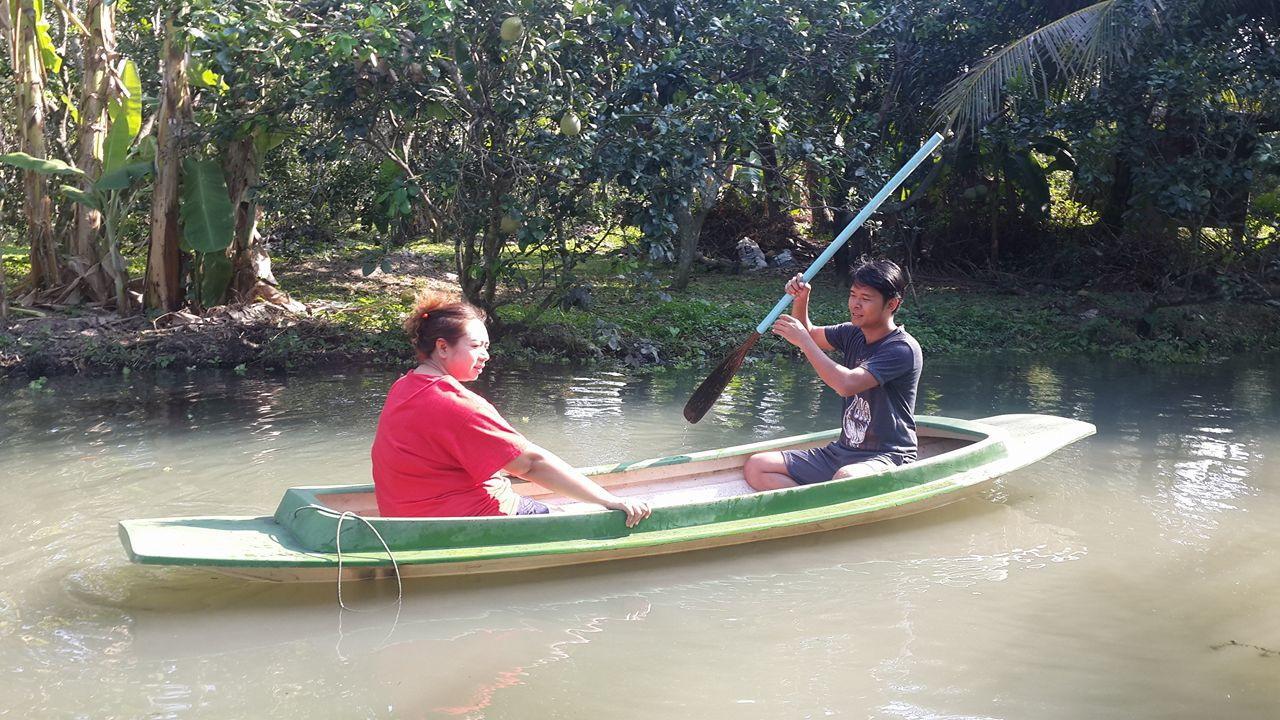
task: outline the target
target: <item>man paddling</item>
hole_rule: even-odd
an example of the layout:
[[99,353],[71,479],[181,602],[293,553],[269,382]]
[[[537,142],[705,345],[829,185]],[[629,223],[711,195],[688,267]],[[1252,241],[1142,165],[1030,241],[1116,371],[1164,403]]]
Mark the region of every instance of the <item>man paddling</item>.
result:
[[[894,314],[902,302],[905,281],[901,269],[893,262],[880,260],[861,263],[853,272],[848,303],[850,322],[832,326],[813,326],[808,319],[808,306],[811,287],[800,274],[787,281],[786,292],[793,297],[792,315],[780,315],[771,330],[801,350],[822,380],[844,398],[840,438],[823,447],[806,450],[759,453],[750,457],[743,468],[746,481],[756,490],[771,490],[872,474],[917,459],[914,407],[923,358],[917,341],[894,322]],[[825,353],[831,350],[839,350],[843,359],[839,364]]]

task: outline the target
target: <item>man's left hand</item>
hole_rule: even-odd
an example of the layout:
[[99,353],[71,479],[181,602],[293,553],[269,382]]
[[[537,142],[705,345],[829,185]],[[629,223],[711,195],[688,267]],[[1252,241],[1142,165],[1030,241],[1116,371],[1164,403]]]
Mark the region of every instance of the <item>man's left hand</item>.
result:
[[772,327],[772,332],[782,337],[790,343],[798,347],[803,347],[803,341],[811,339],[808,329],[795,317],[784,314],[779,317]]

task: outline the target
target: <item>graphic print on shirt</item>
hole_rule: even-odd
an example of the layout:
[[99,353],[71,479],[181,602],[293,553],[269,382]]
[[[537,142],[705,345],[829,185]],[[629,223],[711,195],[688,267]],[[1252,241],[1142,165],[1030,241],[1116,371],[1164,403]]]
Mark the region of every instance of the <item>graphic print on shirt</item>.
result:
[[855,395],[849,403],[846,409],[843,420],[841,444],[847,447],[854,448],[863,443],[871,418],[871,409],[869,403],[860,395]]

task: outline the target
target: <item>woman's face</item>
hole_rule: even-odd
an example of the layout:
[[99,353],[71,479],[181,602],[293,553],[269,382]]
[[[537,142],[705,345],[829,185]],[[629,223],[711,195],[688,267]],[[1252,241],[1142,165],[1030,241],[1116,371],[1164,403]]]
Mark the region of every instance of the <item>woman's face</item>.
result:
[[466,323],[463,335],[451,346],[442,339],[437,340],[436,350],[431,359],[445,372],[462,382],[469,382],[478,378],[489,358],[489,337],[484,322],[472,318]]

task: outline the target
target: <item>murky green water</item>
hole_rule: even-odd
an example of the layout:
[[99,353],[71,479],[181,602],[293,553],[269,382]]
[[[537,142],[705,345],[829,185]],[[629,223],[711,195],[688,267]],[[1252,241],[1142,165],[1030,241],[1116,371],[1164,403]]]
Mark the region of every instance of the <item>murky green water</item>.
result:
[[[394,583],[347,585],[347,598],[371,612],[339,613],[332,585],[276,586],[126,565],[114,530],[120,517],[268,513],[288,485],[364,481],[376,415],[392,374],[241,378],[232,374],[180,373],[154,378],[52,380],[39,392],[22,385],[0,386],[0,461],[9,539],[0,556],[0,717],[619,718],[1276,718],[1280,713],[1280,370],[1275,362],[1154,370],[1120,365],[981,360],[928,362],[919,410],[967,418],[1018,411],[1052,412],[1095,422],[1099,435],[1009,477],[985,496],[910,518],[821,535],[684,555],[516,575],[413,581],[397,614]],[[755,365],[702,424],[687,426],[678,411],[701,375],[675,372],[654,378],[585,377],[557,369],[489,378],[480,387],[525,434],[581,465],[721,446],[834,426],[839,404],[802,366]]]

